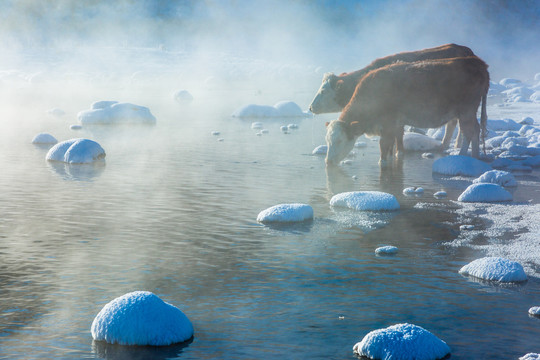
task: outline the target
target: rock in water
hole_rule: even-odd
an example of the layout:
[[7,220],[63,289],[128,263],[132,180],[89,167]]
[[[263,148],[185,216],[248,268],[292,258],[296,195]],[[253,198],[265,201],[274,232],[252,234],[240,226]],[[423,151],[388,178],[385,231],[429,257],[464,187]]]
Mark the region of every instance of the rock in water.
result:
[[105,341],[112,344],[147,346],[164,346],[182,342],[190,339],[193,335],[193,327],[190,321],[183,312],[176,307],[163,301],[153,293],[146,291],[136,291],[124,295],[113,300],[104,306],[94,319],[91,328],[92,338],[97,341]]

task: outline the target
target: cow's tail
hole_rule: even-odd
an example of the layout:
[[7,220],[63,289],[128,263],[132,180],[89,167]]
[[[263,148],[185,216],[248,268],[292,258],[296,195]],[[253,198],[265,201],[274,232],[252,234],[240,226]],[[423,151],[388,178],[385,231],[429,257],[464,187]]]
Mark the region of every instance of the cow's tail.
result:
[[487,96],[487,92],[482,96],[481,103],[482,101],[481,110],[480,124],[481,130],[481,136],[484,154],[486,154],[485,140],[487,133],[487,111],[486,106]]

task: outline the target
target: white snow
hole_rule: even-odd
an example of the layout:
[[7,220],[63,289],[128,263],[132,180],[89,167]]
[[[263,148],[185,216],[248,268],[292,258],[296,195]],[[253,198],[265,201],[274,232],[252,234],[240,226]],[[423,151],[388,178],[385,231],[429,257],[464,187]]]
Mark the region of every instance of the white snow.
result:
[[509,172],[500,170],[492,170],[487,172],[486,172],[479,177],[473,180],[473,183],[492,183],[497,184],[501,186],[508,187],[515,187],[518,185],[516,180],[513,174]]
[[313,209],[310,205],[298,203],[294,203],[290,204],[281,204],[273,206],[264,210],[259,213],[257,217],[257,221],[262,223],[279,222],[300,222],[308,220],[313,219],[314,214]]
[[418,195],[423,194],[424,190],[422,187],[408,187],[403,190],[403,194],[406,195]]
[[49,150],[46,156],[46,160],[63,162],[73,164],[91,163],[95,161],[103,161],[106,155],[102,147],[95,141],[87,139],[78,138],[64,141],[57,144],[50,149]]
[[492,202],[511,201],[513,197],[511,193],[510,193],[498,184],[486,183],[476,183],[471,185],[458,197],[458,201],[465,202]]
[[435,160],[432,166],[432,169],[434,173],[451,176],[478,176],[492,169],[491,166],[484,162],[468,156],[455,155],[451,155]]
[[55,144],[58,142],[56,138],[53,136],[47,133],[40,133],[36,135],[35,135],[31,142],[34,144]]
[[448,196],[447,195],[446,191],[441,191],[443,190],[439,191],[435,193],[434,192],[434,197],[438,199],[444,198]]
[[372,331],[365,336],[362,341],[354,345],[353,350],[355,354],[373,359],[382,360],[435,360],[444,358],[451,351],[448,345],[443,341],[430,332],[419,326],[412,324],[405,323],[393,325],[387,328]]
[[312,151],[312,155],[326,155],[328,148],[328,146],[326,145],[319,145]]
[[517,262],[509,260],[505,258],[497,257],[485,257],[473,261],[470,263],[462,267],[459,271],[460,275],[469,276],[485,280],[503,282],[521,282],[527,280],[527,277],[521,264]]
[[535,307],[531,307],[528,311],[529,314],[533,316],[540,316],[540,306],[533,306]]
[[398,252],[398,248],[394,246],[386,245],[388,246],[383,246],[376,248],[375,253],[379,255],[383,255],[388,254],[386,255],[394,254]]
[[82,125],[105,124],[156,124],[156,119],[147,107],[136,105],[129,103],[119,103],[115,101],[98,101],[100,102],[93,103],[91,109],[79,112],[77,116],[79,121]]
[[371,211],[387,211],[398,210],[400,206],[395,196],[391,194],[377,191],[356,191],[352,192],[346,192],[335,195],[331,198],[330,203],[331,206],[340,207],[346,207],[354,210]]
[[113,344],[145,346],[165,346],[186,341],[192,337],[194,331],[191,322],[181,310],[174,306],[165,302],[153,293],[146,291],[135,291],[117,298],[105,305],[95,318],[91,326],[91,333],[94,340]]
[[404,149],[407,151],[427,151],[439,149],[441,148],[441,142],[429,136],[413,132],[405,132],[403,138]]
[[232,117],[243,118],[287,118],[310,117],[308,113],[302,111],[298,105],[292,101],[281,101],[272,106],[267,105],[249,104],[241,107],[232,113]]
[[529,353],[519,358],[518,360],[540,360],[540,354],[536,353]]

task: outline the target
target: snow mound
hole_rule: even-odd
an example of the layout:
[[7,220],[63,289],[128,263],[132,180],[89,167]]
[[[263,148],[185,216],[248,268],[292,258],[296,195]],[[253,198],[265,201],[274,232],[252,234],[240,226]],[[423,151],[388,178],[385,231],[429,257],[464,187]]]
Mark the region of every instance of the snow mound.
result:
[[113,300],[104,306],[94,319],[91,328],[92,338],[97,341],[105,341],[112,344],[147,346],[165,346],[189,340],[193,335],[193,327],[190,321],[183,312],[176,307],[163,301],[153,293],[146,291],[136,291],[124,295]]
[[100,101],[92,104],[91,109],[79,112],[77,116],[79,121],[82,125],[105,124],[156,124],[156,119],[147,107],[135,105],[130,103],[119,103],[115,101]]
[[179,90],[175,92],[174,91],[173,97],[175,101],[181,104],[184,104],[191,103],[193,100],[194,99],[192,95],[189,91],[185,90]]
[[503,282],[521,282],[527,280],[527,277],[523,269],[522,265],[514,261],[499,257],[485,257],[473,261],[470,263],[462,267],[459,271],[460,275],[469,276],[485,280]]
[[273,106],[265,105],[249,104],[241,107],[232,113],[232,117],[243,118],[272,118],[295,117],[308,117],[309,115],[301,110],[301,108],[295,103],[291,101],[281,101]]
[[529,309],[528,312],[530,315],[540,317],[540,306],[534,306]]
[[319,145],[312,151],[312,155],[325,155],[327,154],[328,146],[326,145]]
[[514,176],[509,172],[504,171],[500,170],[493,170],[486,172],[479,177],[473,180],[473,183],[491,183],[507,187],[513,187],[517,186],[517,182]]
[[362,341],[354,345],[353,350],[355,354],[373,359],[412,360],[431,360],[442,359],[450,353],[450,349],[448,345],[430,332],[419,326],[412,324],[405,323],[393,325],[387,328],[372,331],[365,336]]
[[520,129],[521,125],[511,119],[493,120],[491,120],[491,119],[487,121],[487,127],[489,130],[498,131],[516,131]]
[[397,247],[393,246],[381,246],[383,247],[378,247],[375,251],[376,254],[381,255],[386,255],[393,254],[397,253],[398,249]]
[[63,162],[73,164],[93,163],[92,162],[104,160],[106,154],[104,150],[97,142],[87,139],[78,138],[80,139],[75,139],[67,140],[57,144],[50,149],[49,150],[46,156],[46,160]]
[[259,213],[257,217],[257,221],[262,223],[275,222],[299,222],[313,219],[314,214],[313,209],[310,205],[295,203],[291,204],[281,204],[273,206],[264,210]]
[[346,192],[335,195],[331,198],[330,203],[331,206],[340,207],[346,207],[354,210],[371,211],[385,211],[398,210],[400,206],[395,196],[387,193],[376,191],[358,191],[354,192]]
[[405,151],[424,151],[440,149],[441,147],[441,142],[429,136],[413,132],[406,132],[403,137],[403,143]]
[[441,191],[443,190],[439,191],[435,193],[434,192],[434,197],[438,199],[441,199],[447,197],[447,195],[446,191]]
[[432,171],[439,174],[451,176],[478,176],[492,169],[489,165],[477,159],[471,157],[458,155],[451,155],[435,160],[432,166]]
[[35,135],[31,142],[34,144],[55,144],[58,142],[56,138],[53,136],[47,133],[40,133],[36,135]]
[[478,183],[470,185],[458,198],[458,201],[465,202],[492,202],[511,201],[513,197],[509,192],[499,185],[490,183]]
[[529,353],[519,358],[518,360],[540,360],[540,354],[536,353]]

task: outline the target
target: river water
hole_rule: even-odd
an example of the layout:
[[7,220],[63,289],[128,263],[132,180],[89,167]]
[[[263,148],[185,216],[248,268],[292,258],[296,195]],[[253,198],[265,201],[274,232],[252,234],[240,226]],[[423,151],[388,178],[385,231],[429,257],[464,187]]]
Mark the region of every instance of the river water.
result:
[[[539,351],[540,320],[528,316],[527,309],[540,304],[540,280],[531,276],[526,284],[504,286],[473,281],[457,274],[461,266],[483,255],[479,250],[444,245],[458,237],[460,221],[454,210],[461,205],[453,201],[467,185],[465,180],[452,182],[432,176],[432,159],[424,159],[418,154],[407,154],[402,164],[381,170],[377,164],[379,143],[368,139],[351,164],[327,170],[321,157],[310,155],[313,149],[324,142],[324,119],[284,119],[265,123],[269,133],[257,137],[249,122],[230,118],[228,109],[200,106],[184,112],[151,99],[141,105],[149,106],[158,119],[155,127],[98,127],[72,133],[68,124],[76,122],[73,113],[61,120],[43,117],[44,106],[33,94],[32,101],[20,96],[19,102],[3,99],[4,116],[0,138],[0,359],[86,359],[353,359],[352,346],[371,330],[407,322],[422,326],[450,344],[453,359],[515,359],[529,352]],[[192,320],[196,333],[191,343],[161,348],[112,346],[93,342],[90,332],[91,321],[108,301],[134,290],[149,290],[182,310]],[[76,136],[97,140],[107,152],[105,166],[66,166],[45,162],[46,149],[29,144],[32,136],[44,130],[63,140]],[[402,208],[393,213],[363,213],[329,207],[329,200],[336,192],[373,189],[395,194]],[[256,222],[257,213],[278,203],[304,202],[315,208],[313,222],[281,226],[264,226]],[[537,173],[528,174],[529,186],[519,186],[514,193],[516,201],[528,199],[531,189],[538,191]],[[382,245],[394,245],[400,249],[396,256],[375,256],[374,249]],[[421,186],[426,190],[421,197],[406,197],[401,191],[407,186]],[[278,128],[294,121],[300,127],[284,135]],[[432,195],[439,190],[446,190],[449,198],[437,201]],[[71,108],[85,109],[77,99]],[[470,219],[478,228],[489,225]]]

